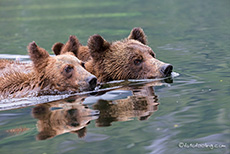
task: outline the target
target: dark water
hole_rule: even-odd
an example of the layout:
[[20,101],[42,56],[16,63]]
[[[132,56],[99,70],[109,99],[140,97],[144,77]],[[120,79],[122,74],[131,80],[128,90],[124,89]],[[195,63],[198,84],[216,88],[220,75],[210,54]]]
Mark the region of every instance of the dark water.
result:
[[[230,153],[230,69],[230,0],[195,0],[191,1],[173,0],[151,0],[139,1],[133,0],[119,1],[107,1],[101,0],[97,1],[81,0],[51,1],[11,0],[0,0],[0,58],[15,58],[19,55],[27,55],[26,47],[33,39],[40,46],[52,53],[50,48],[56,42],[66,42],[69,35],[77,35],[82,44],[86,45],[89,36],[98,33],[109,41],[126,38],[133,27],[142,27],[148,37],[148,43],[156,53],[158,59],[173,64],[174,71],[181,75],[174,78],[172,83],[166,83],[158,81],[152,82],[144,82],[138,81],[103,84],[105,90],[93,95],[81,94],[67,98],[63,96],[44,98],[37,98],[33,100],[14,100],[13,109],[0,111],[0,154],[17,153],[29,154],[34,153],[46,154],[53,153],[161,153],[185,153],[191,154],[196,153],[209,154]],[[41,104],[20,108],[17,102],[26,105],[39,103]],[[9,106],[9,102],[1,102],[1,108]],[[21,60],[28,60],[27,57],[22,56]]]

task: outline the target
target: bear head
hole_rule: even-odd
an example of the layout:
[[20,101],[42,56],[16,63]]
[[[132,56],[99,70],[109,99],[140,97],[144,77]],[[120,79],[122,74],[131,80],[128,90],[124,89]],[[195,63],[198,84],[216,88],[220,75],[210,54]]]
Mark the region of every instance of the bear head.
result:
[[[33,68],[36,75],[34,75],[38,78],[39,82],[38,86],[42,89],[46,87],[53,91],[64,92],[77,92],[87,90],[92,90],[96,87],[96,83],[97,81],[96,77],[85,70],[82,66],[82,62],[75,56],[73,51],[71,50],[67,52],[57,56],[50,56],[46,50],[42,48],[41,48],[34,42],[33,42],[29,44],[28,48],[28,52],[33,63]],[[76,45],[76,49],[78,47],[77,43]]]
[[111,43],[107,42],[104,38],[99,35],[94,35],[89,38],[88,43],[89,52],[92,57],[92,59],[86,62],[85,67],[88,71],[97,76],[99,81],[121,80],[130,79],[143,79],[158,78],[165,77],[171,75],[172,69],[173,69],[172,65],[168,64],[156,59],[156,55],[153,51],[147,44],[147,40],[146,36],[141,28],[134,28],[126,39],[120,41],[116,41]]

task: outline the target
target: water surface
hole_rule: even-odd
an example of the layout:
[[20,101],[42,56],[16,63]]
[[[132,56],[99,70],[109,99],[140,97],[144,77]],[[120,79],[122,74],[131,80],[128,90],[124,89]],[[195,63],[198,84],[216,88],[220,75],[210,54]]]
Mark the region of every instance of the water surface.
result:
[[[50,97],[36,100],[31,104],[31,100],[21,101],[23,108],[15,107],[0,111],[0,153],[120,153],[161,153],[165,154],[172,153],[198,153],[205,154],[230,153],[230,125],[229,121],[230,115],[229,111],[230,87],[230,47],[229,43],[230,37],[230,2],[226,0],[215,1],[211,0],[202,0],[186,1],[178,0],[162,1],[152,0],[140,1],[132,0],[111,2],[102,0],[97,1],[81,0],[54,1],[2,0],[0,4],[0,58],[14,59],[19,58],[23,61],[28,61],[26,48],[29,42],[35,41],[38,45],[46,49],[52,54],[51,47],[56,42],[66,42],[70,35],[76,35],[82,44],[86,46],[89,35],[99,34],[109,41],[119,40],[127,37],[133,27],[142,27],[148,37],[148,45],[156,52],[157,58],[174,66],[174,71],[181,75],[173,79],[173,83],[165,83],[157,84],[139,81],[133,82],[123,82],[105,84],[104,89],[96,94],[80,94],[70,97]],[[0,103],[2,107],[7,104],[9,108],[9,102]]]

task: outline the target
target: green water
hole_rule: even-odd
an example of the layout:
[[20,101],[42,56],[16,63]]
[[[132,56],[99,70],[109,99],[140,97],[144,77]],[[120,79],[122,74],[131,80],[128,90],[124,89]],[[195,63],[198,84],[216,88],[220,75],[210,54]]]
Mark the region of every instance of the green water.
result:
[[[87,123],[82,131],[85,137],[79,139],[77,132],[66,132],[45,140],[37,140],[39,120],[33,112],[40,105],[4,111],[0,111],[0,154],[19,153],[27,154],[36,153],[40,154],[61,153],[138,153],[162,153],[209,154],[230,153],[230,74],[230,0],[195,0],[191,1],[175,0],[150,0],[140,1],[134,0],[118,1],[110,1],[100,0],[96,1],[82,0],[67,0],[63,1],[57,0],[46,1],[42,0],[0,0],[0,54],[0,58],[27,54],[26,47],[30,41],[34,41],[40,46],[46,49],[51,53],[51,46],[56,42],[66,42],[69,35],[76,35],[82,44],[86,45],[89,36],[97,33],[101,35],[108,41],[119,40],[127,37],[133,27],[142,27],[148,37],[148,44],[157,53],[157,58],[174,66],[174,71],[181,75],[173,79],[173,83],[166,83],[155,86],[147,84],[135,85],[129,83],[122,89],[113,90],[96,95],[80,95],[78,99],[74,98],[60,101],[58,104],[65,104],[69,102],[82,102],[92,111],[101,110],[100,116],[88,116]],[[56,111],[60,111],[60,115],[67,113],[70,117],[75,115],[80,109],[72,106],[72,110],[63,110],[56,104],[53,109],[46,114],[45,110],[40,110],[45,115],[50,115]],[[154,87],[154,91],[149,94],[137,96],[135,92],[147,89]],[[125,109],[118,106],[126,101]],[[78,123],[69,123],[74,127]],[[146,105],[148,98],[151,105]],[[156,110],[154,103],[159,103]],[[114,85],[119,86],[119,83]]]

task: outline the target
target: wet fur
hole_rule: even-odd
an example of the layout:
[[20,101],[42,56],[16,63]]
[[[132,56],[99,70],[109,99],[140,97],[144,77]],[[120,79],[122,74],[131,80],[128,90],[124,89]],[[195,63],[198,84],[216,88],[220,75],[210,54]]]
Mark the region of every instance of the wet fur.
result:
[[[53,57],[49,56],[48,52],[44,49],[37,46],[35,42],[31,42],[28,47],[28,52],[32,61],[33,66],[30,72],[26,73],[20,70],[12,69],[11,71],[3,73],[3,74],[0,78],[0,98],[13,97],[36,96],[47,94],[56,94],[62,92],[78,92],[83,90],[87,90],[89,86],[86,80],[88,77],[92,77],[93,75],[89,73],[84,69],[82,68],[81,63],[74,55],[72,52],[67,52],[59,56]],[[65,71],[65,67],[73,67],[73,71],[70,69],[73,72],[67,73]],[[7,61],[7,63],[13,63],[8,61]]]

